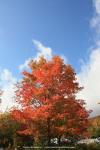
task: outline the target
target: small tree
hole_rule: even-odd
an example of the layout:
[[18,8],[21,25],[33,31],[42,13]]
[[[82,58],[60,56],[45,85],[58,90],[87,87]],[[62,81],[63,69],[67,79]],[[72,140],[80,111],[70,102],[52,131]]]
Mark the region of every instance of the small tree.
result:
[[89,125],[89,129],[88,129],[90,133],[91,136],[94,137],[100,137],[100,116],[96,116],[98,117],[92,118],[88,121],[90,122]]
[[11,117],[9,112],[4,112],[6,113],[1,113],[0,116],[0,147],[8,147],[10,145],[15,147],[16,146],[15,143],[17,139],[16,131],[19,129],[20,125],[17,121],[14,121]]
[[77,81],[76,75],[73,69],[70,65],[66,65],[60,57],[57,56],[53,57],[51,61],[47,61],[46,59],[42,58],[41,57],[39,61],[31,61],[29,65],[31,72],[25,71],[23,73],[24,76],[22,81],[17,85],[16,98],[17,103],[21,104],[20,105],[19,110],[18,108],[14,108],[12,112],[12,117],[24,124],[24,130],[18,132],[21,134],[32,134],[36,142],[37,139],[38,140],[45,139],[48,141],[48,145],[50,145],[50,142],[51,138],[56,137],[60,139],[62,135],[68,136],[71,135],[81,135],[85,133],[87,129],[88,120],[89,112],[85,109],[84,104],[85,104],[83,100],[80,100],[76,98],[76,94],[82,89]]

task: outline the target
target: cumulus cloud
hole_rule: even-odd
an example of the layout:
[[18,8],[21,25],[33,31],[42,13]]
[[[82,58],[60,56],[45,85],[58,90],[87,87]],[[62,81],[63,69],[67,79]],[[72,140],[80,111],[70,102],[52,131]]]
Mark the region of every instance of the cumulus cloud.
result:
[[[53,55],[53,51],[51,47],[48,47],[44,45],[44,44],[37,40],[32,40],[34,46],[36,51],[36,55],[33,57],[31,57],[26,60],[25,61],[24,63],[19,66],[19,70],[21,71],[27,68],[28,68],[29,61],[30,62],[33,58],[33,60],[37,60],[38,61],[41,56],[42,56],[48,60],[50,60],[51,59]],[[64,61],[66,64],[68,62],[67,58],[62,54],[61,53],[61,57]]]
[[34,59],[37,60],[39,60],[40,57],[43,56],[47,59],[49,59],[47,60],[51,59],[53,54],[52,53],[52,49],[49,47],[44,46],[40,41],[34,40],[33,39],[33,43],[37,50],[37,53]]
[[78,79],[82,86],[84,86],[84,88],[82,92],[80,92],[78,96],[85,99],[87,104],[87,108],[93,110],[93,113],[90,115],[100,115],[100,105],[97,104],[100,102],[100,81],[99,83],[100,77],[100,0],[93,0],[94,14],[93,18],[91,20],[91,24],[92,30],[94,27],[95,31],[94,37],[95,39],[95,48],[92,49],[87,62],[84,62],[83,60],[83,64],[82,64],[80,73],[78,75]]
[[[39,41],[35,40],[33,40],[33,43],[36,48],[37,52],[36,57],[35,55],[34,60],[40,60],[38,59],[42,56],[48,60],[50,60],[51,59],[53,55],[53,51],[52,48],[48,47],[44,45]],[[66,64],[68,61],[68,59],[66,58],[67,57],[62,54],[61,55],[61,56],[61,57],[64,61]]]
[[37,52],[35,57],[28,58],[24,63],[19,66],[20,71],[21,70],[25,70],[23,69],[28,68],[28,65],[31,59],[32,60],[33,59],[38,61],[41,56],[42,56],[47,59],[48,59],[48,60],[52,58],[53,53],[51,48],[49,47],[44,46],[41,42],[36,40],[32,40],[34,47],[35,45],[36,52]]
[[[96,35],[95,36],[96,40],[98,40],[100,41],[100,0],[93,0],[94,14],[94,15],[90,22],[91,26],[91,27],[95,29]],[[96,42],[97,42],[97,41],[96,41]]]
[[28,68],[28,66],[29,62],[34,58],[31,57],[27,59],[27,61],[26,59],[24,63],[19,66],[19,70],[21,71],[27,68]]
[[17,81],[18,80],[14,77],[13,76],[11,72],[7,69],[3,69],[3,71],[1,68],[0,75],[0,86],[3,91],[3,93],[1,97],[2,100],[0,106],[0,111],[4,111],[12,107],[14,103],[13,97],[14,97],[15,88],[15,84]]
[[93,110],[93,113],[90,115],[96,115],[100,114],[100,105],[97,104],[100,102],[100,81],[99,83],[100,77],[100,49],[98,48],[94,50],[93,50],[90,55],[89,60],[89,62],[88,63],[84,63],[81,68],[81,72],[78,75],[78,80],[80,84],[81,82],[81,86],[84,86],[84,89],[80,92],[78,96],[81,98],[85,99],[87,104],[87,108]]

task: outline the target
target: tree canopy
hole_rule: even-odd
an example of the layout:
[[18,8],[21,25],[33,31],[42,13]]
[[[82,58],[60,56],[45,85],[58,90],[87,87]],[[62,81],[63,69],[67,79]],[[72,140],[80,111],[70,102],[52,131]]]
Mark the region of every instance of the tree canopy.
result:
[[76,74],[74,70],[71,65],[67,64],[64,63],[63,58],[62,60],[59,56],[55,56],[50,60],[49,61],[42,57],[37,61],[32,60],[29,64],[29,69],[31,70],[25,71],[23,73],[23,79],[17,84],[16,97],[16,101],[19,105],[19,107],[17,107],[13,108],[12,113],[12,117],[16,120],[22,123],[22,130],[18,131],[19,134],[33,135],[34,140],[38,141],[42,139],[47,139],[49,145],[50,143],[50,139],[55,137],[59,138],[63,135],[67,136],[70,135],[82,135],[86,133],[87,129],[88,119],[89,113],[85,108],[85,103],[82,99],[77,99],[76,95],[81,89],[82,91],[82,87],[80,87],[76,77]]

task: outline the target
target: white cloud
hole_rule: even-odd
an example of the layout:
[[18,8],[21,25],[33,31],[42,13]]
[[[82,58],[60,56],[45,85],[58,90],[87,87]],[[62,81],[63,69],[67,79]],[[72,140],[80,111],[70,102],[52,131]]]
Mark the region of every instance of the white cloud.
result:
[[[29,61],[30,62],[33,58],[33,60],[37,60],[38,61],[41,56],[42,56],[48,60],[50,60],[51,59],[53,55],[53,51],[52,48],[46,46],[39,41],[35,40],[32,40],[33,44],[35,47],[36,52],[36,56],[28,58],[29,59],[25,60],[25,62],[19,66],[19,70],[21,71],[27,68],[28,68]],[[61,55],[61,58],[65,60],[64,61],[66,64],[68,62],[67,58],[63,55]]]
[[32,40],[33,44],[36,48],[36,52],[37,52],[35,57],[31,57],[26,60],[25,61],[24,63],[19,66],[19,70],[21,71],[27,68],[28,68],[28,63],[29,65],[30,60],[34,59],[35,60],[40,60],[38,59],[42,56],[47,59],[48,59],[48,60],[52,58],[53,53],[51,48],[49,47],[44,46],[41,42],[36,40]]
[[[98,38],[99,41],[100,39],[100,0],[93,0],[94,13],[94,17],[92,18],[90,24],[91,22],[91,27],[95,29],[97,36],[96,34],[96,38]],[[98,39],[96,39],[96,40],[97,40]]]
[[34,40],[33,39],[33,43],[37,50],[37,53],[34,59],[37,60],[39,60],[40,57],[43,56],[47,59],[49,59],[47,60],[51,59],[53,54],[52,53],[52,49],[49,47],[44,46],[40,41]]
[[25,62],[19,66],[19,70],[21,71],[29,67],[28,66],[29,62],[34,58],[27,58],[29,59],[25,60]]
[[78,75],[78,80],[80,84],[81,82],[81,86],[84,86],[84,89],[79,93],[79,97],[80,97],[86,100],[87,106],[88,109],[92,109],[93,111],[92,115],[95,115],[100,114],[100,105],[98,105],[98,102],[100,102],[100,81],[99,83],[100,79],[100,49],[98,48],[94,50],[93,50],[90,55],[89,60],[89,62],[88,63],[84,63],[81,68],[81,71]]
[[98,105],[98,102],[100,102],[100,0],[93,0],[94,11],[94,15],[91,21],[91,25],[92,29],[94,28],[96,32],[95,37],[95,48],[92,49],[89,58],[87,62],[84,62],[83,60],[83,64],[82,64],[80,73],[78,75],[78,80],[84,88],[79,94],[78,96],[85,99],[87,104],[87,108],[94,110],[92,111],[94,112],[90,115],[100,115],[100,105]]
[[8,69],[4,69],[2,70],[1,68],[0,75],[0,87],[2,88],[3,92],[2,96],[1,97],[2,101],[0,105],[0,109],[1,111],[5,111],[7,109],[11,108],[13,106],[14,102],[13,97],[14,97],[14,93],[15,89],[14,86],[17,81],[15,77],[14,78],[12,74]]

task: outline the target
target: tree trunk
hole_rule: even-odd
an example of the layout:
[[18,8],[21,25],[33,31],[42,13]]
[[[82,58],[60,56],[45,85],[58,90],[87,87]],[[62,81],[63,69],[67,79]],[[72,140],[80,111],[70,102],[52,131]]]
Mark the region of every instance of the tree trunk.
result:
[[61,145],[61,141],[59,140],[61,140],[61,136],[58,137],[58,141],[59,147]]
[[50,133],[50,118],[48,118],[47,121],[47,136],[48,146],[50,146],[51,142],[50,143],[51,138]]
[[13,145],[15,149],[17,146],[16,135],[17,134],[14,134],[13,139]]

